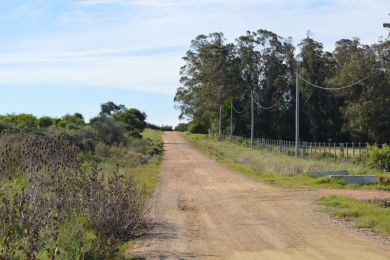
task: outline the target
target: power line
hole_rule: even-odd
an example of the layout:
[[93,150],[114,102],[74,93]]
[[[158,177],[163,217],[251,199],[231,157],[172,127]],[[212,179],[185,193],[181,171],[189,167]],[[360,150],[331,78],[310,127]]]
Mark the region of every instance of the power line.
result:
[[261,105],[256,101],[254,99],[254,101],[258,107],[262,108],[260,109],[268,110],[273,108],[280,104],[281,100],[282,102],[283,97],[283,95],[276,103],[271,106],[265,107]]
[[236,113],[240,114],[244,112],[244,110],[240,111],[237,111],[237,110],[232,103],[232,108]]
[[280,102],[280,99],[278,102],[271,106],[267,107],[265,107],[261,105],[256,101],[254,99],[255,104],[262,109],[267,110],[271,109],[277,106]]
[[325,90],[339,90],[349,88],[354,86],[362,82],[371,77],[379,71],[376,71],[372,73],[358,81],[345,86],[336,88],[322,87],[314,84],[310,82],[297,73],[297,76],[301,79],[306,83],[312,86],[313,87]]

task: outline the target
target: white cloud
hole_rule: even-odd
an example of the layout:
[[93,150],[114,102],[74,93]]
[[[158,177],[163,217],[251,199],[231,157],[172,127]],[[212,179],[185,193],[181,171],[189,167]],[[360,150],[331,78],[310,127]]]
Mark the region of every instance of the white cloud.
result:
[[[219,31],[225,32],[228,39],[232,41],[247,30],[254,30],[262,28],[271,30],[285,37],[292,36],[296,44],[304,37],[307,29],[312,29],[317,40],[323,43],[328,50],[334,47],[334,42],[342,38],[360,37],[364,43],[372,43],[381,35],[388,34],[382,27],[382,23],[389,20],[387,15],[388,1],[377,0],[374,5],[371,1],[338,0],[325,2],[302,0],[289,1],[283,0],[243,0],[239,1],[229,0],[169,0],[165,1],[153,0],[78,0],[72,9],[58,14],[52,22],[55,29],[57,21],[58,30],[42,32],[33,37],[29,36],[17,41],[10,40],[8,46],[3,44],[0,54],[0,84],[53,84],[87,86],[107,86],[136,89],[146,91],[173,94],[178,86],[178,71],[182,64],[181,57],[195,35]],[[108,5],[121,5],[120,13],[109,13]],[[95,9],[102,5],[103,9]],[[131,54],[139,51],[139,55]]]
[[[153,92],[174,95],[174,90],[178,87],[178,69],[180,66],[180,59],[177,59],[177,55],[165,55],[134,57],[81,57],[75,58],[61,54],[61,56],[49,55],[45,58],[41,59],[40,55],[35,56],[28,62],[32,62],[33,66],[21,66],[6,68],[0,70],[0,84],[25,84],[38,85],[43,83],[47,85],[89,86],[127,88],[149,92]],[[27,61],[22,59],[18,62],[24,63]],[[33,59],[38,57],[38,61]],[[177,73],[171,73],[176,70]]]

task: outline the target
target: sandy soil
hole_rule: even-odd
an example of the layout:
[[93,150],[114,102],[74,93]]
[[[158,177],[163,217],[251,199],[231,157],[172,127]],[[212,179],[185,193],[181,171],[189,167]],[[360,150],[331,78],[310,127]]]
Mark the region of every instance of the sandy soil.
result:
[[[129,253],[137,258],[158,259],[185,259],[189,258],[204,259],[369,259],[390,259],[390,244],[354,230],[342,223],[334,221],[323,212],[314,203],[315,198],[323,194],[332,194],[341,192],[336,190],[299,191],[283,189],[252,181],[222,166],[194,148],[178,133],[170,132],[163,135],[166,150],[160,180],[152,199],[152,210],[151,215],[157,225],[149,236],[142,239]],[[372,192],[368,196],[364,194],[364,198],[390,195],[385,193]],[[362,192],[340,191],[342,192],[361,196]]]

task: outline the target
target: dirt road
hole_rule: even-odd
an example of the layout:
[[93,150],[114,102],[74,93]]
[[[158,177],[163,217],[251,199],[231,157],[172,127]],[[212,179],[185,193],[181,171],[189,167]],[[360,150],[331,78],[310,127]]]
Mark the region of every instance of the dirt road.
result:
[[351,232],[340,224],[330,221],[326,214],[318,212],[313,202],[313,193],[283,189],[251,181],[242,176],[227,169],[192,147],[181,135],[172,132],[164,134],[165,154],[160,181],[154,195],[152,215],[157,224],[150,236],[141,240],[131,252],[133,256],[150,259],[185,259],[189,258],[204,259],[367,259],[390,259],[390,246],[376,241],[357,232]]

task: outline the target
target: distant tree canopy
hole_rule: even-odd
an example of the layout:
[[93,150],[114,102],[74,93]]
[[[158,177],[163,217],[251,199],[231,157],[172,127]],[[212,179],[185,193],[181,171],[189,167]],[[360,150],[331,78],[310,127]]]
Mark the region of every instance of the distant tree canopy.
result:
[[276,139],[293,139],[295,128],[295,78],[297,73],[314,84],[332,88],[342,87],[362,79],[368,75],[375,74],[353,87],[337,91],[314,88],[300,79],[300,138],[309,141],[365,141],[390,142],[390,40],[386,39],[372,45],[364,45],[357,39],[342,39],[337,42],[333,52],[325,51],[322,44],[314,40],[310,33],[299,43],[297,51],[289,38],[283,38],[272,32],[265,30],[259,30],[255,32],[247,32],[233,43],[228,43],[221,32],[197,36],[191,43],[191,47],[183,58],[185,63],[180,72],[181,87],[178,88],[175,97],[176,108],[181,111],[180,118],[192,120],[214,133],[218,131],[219,106],[222,106],[222,129],[225,134],[230,134],[230,102],[239,113],[233,111],[233,130],[235,135],[250,136],[250,102],[252,93],[256,103],[266,107],[275,105],[272,109],[264,110],[255,104],[255,136]]
[[[109,123],[109,122],[114,120],[120,123],[124,128],[128,135],[135,138],[139,138],[141,137],[140,133],[146,128],[147,124],[146,120],[147,116],[144,112],[139,111],[138,109],[132,108],[127,108],[123,104],[117,105],[111,101],[101,104],[101,110],[99,116],[91,120],[92,123],[96,122],[96,121],[100,122],[105,122],[105,124]],[[119,127],[118,123],[116,129]],[[97,124],[92,124],[93,126]]]

